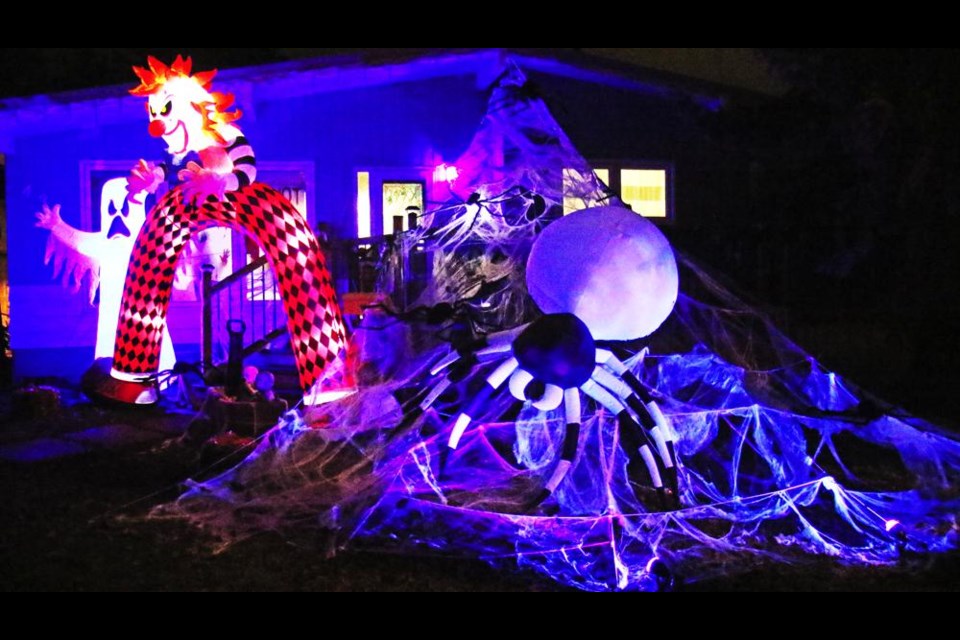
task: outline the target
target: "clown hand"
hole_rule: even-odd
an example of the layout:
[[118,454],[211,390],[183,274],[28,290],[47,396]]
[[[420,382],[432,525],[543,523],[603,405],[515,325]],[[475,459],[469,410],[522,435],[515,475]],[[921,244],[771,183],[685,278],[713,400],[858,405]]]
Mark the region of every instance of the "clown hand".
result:
[[186,169],[179,172],[178,176],[182,182],[182,191],[185,201],[194,205],[202,203],[212,196],[220,201],[224,199],[227,185],[227,177],[216,172],[205,168],[194,162],[189,162]]
[[129,201],[136,204],[143,204],[142,200],[138,200],[136,197],[143,192],[151,194],[155,193],[157,189],[163,182],[165,178],[163,170],[159,167],[151,163],[142,160],[132,169],[128,181],[127,188]]

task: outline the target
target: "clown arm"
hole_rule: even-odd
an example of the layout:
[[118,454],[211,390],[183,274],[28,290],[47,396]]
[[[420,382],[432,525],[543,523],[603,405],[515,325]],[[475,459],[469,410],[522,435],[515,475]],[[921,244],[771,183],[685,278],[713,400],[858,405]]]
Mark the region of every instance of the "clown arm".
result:
[[255,153],[245,136],[240,135],[226,148],[227,156],[233,164],[233,170],[227,178],[226,191],[235,191],[254,182],[257,175]]
[[171,164],[164,164],[157,168],[161,173],[162,179],[166,180],[178,173],[181,180],[187,181],[205,173],[210,173],[222,176],[224,183],[225,191],[235,191],[256,181],[257,172],[255,155],[252,147],[245,136],[239,134],[232,143],[223,148],[213,147],[201,152],[202,166],[195,163],[188,163],[186,170],[177,171]]
[[200,152],[202,166],[194,162],[189,162],[184,170],[179,171],[178,176],[183,183],[183,189],[186,199],[191,202],[201,201],[212,195],[221,201],[226,192],[236,191],[251,184],[256,179],[256,162],[253,149],[243,135],[237,135],[233,142],[223,147],[215,146]]
[[245,136],[237,130],[238,134],[230,144],[226,145],[221,149],[213,148],[201,153],[201,157],[203,161],[203,172],[209,171],[220,175],[224,191],[229,192],[236,191],[253,183],[257,175],[255,154],[252,147]]
[[144,204],[142,199],[147,193],[151,194],[155,193],[160,184],[165,181],[168,173],[167,169],[163,166],[158,166],[141,159],[139,163],[132,169],[127,181],[127,189],[130,201],[136,204]]

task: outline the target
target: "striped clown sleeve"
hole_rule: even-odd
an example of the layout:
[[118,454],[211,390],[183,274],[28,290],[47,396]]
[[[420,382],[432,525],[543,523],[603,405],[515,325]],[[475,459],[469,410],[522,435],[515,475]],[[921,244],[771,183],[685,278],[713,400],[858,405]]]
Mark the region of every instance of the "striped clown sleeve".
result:
[[240,135],[226,149],[227,154],[234,166],[234,170],[228,180],[226,191],[234,191],[254,183],[257,175],[255,153],[245,136]]

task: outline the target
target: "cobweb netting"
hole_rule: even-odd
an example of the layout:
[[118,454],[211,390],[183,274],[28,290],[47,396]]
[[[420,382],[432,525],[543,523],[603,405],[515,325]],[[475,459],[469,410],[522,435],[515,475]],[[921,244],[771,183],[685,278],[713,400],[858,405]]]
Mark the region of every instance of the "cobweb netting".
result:
[[825,369],[779,332],[765,316],[737,299],[689,260],[680,256],[681,295],[673,314],[648,342],[610,345],[654,392],[674,431],[680,468],[680,510],[662,512],[650,492],[629,482],[615,418],[586,400],[576,463],[550,499],[531,512],[524,511],[556,466],[565,427],[562,411],[542,412],[501,392],[492,398],[439,473],[438,456],[447,443],[452,421],[475,394],[493,365],[483,365],[448,389],[423,413],[413,410],[425,395],[442,389],[429,368],[460,339],[518,326],[539,314],[526,292],[524,262],[539,231],[562,215],[564,205],[586,208],[614,200],[515,68],[500,79],[478,133],[457,165],[461,173],[453,189],[461,198],[428,212],[420,230],[404,235],[397,250],[383,253],[384,292],[413,301],[401,309],[372,310],[354,336],[363,385],[354,397],[323,408],[288,414],[239,466],[212,480],[194,483],[178,501],[155,510],[154,516],[184,518],[212,533],[225,546],[263,530],[322,539],[335,550],[356,542],[391,550],[454,554],[533,569],[563,584],[589,590],[650,590],[665,586],[664,566],[687,581],[746,568],[770,559],[792,561],[820,553],[859,563],[891,562],[904,552],[937,552],[957,547],[960,504],[960,442],[932,426],[884,404]]

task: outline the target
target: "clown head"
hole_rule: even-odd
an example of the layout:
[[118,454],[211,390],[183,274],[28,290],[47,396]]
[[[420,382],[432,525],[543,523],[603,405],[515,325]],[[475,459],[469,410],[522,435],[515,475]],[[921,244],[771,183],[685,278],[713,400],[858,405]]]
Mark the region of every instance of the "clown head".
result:
[[236,137],[240,132],[231,124],[241,116],[240,111],[226,112],[233,105],[233,96],[229,94],[211,93],[210,87],[216,71],[201,72],[191,75],[192,60],[178,56],[172,65],[168,66],[153,57],[148,58],[148,68],[133,67],[142,83],[131,91],[132,95],[148,98],[147,109],[150,121],[149,134],[163,139],[167,146],[167,151],[178,161],[191,152],[197,152],[216,146],[224,146],[228,140]]

